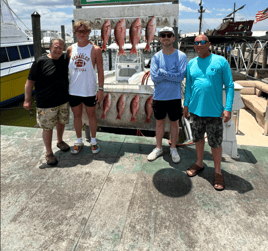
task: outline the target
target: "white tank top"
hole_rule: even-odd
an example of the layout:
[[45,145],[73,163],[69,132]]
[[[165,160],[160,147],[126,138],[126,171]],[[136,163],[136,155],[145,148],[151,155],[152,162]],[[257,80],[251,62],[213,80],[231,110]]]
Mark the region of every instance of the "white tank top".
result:
[[89,43],[86,47],[79,47],[76,43],[72,45],[72,52],[69,64],[70,83],[69,86],[69,94],[71,95],[87,97],[90,96],[95,96],[97,92],[96,73],[93,67],[91,57],[91,52],[93,45]]

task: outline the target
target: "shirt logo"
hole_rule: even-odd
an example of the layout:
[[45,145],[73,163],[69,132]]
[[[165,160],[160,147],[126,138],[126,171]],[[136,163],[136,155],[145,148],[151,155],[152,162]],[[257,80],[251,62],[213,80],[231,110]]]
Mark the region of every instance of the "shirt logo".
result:
[[86,62],[82,59],[77,59],[75,62],[76,67],[79,67],[80,68],[86,65]]

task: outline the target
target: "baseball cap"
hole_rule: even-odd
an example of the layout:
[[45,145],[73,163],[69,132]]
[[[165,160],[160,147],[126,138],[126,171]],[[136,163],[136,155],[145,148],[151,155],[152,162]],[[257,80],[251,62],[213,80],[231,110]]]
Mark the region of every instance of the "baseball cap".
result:
[[169,27],[165,27],[161,29],[160,30],[158,33],[159,36],[161,33],[168,32],[173,33],[171,34],[175,35],[173,28]]

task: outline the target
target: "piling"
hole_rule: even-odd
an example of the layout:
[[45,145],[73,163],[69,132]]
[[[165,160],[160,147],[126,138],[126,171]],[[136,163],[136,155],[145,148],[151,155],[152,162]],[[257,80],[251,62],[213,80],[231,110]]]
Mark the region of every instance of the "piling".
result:
[[[74,31],[73,33],[73,37],[74,43],[77,43],[77,36],[76,38]],[[72,31],[74,26],[75,21],[73,19],[72,21]]]
[[42,55],[41,38],[41,31],[40,18],[41,16],[35,11],[31,16],[32,22],[33,40],[33,47],[35,60],[41,56]]
[[61,25],[61,36],[64,41],[65,41],[65,26],[63,25]]
[[[113,70],[112,69],[112,53],[111,49],[108,49],[109,64],[109,71]],[[108,41],[109,46],[111,43],[111,34]]]

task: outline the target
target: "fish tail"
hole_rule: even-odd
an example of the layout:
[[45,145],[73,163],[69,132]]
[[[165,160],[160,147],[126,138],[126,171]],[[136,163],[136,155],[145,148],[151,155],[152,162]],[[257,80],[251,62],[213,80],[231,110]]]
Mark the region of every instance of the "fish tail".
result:
[[123,55],[127,55],[126,54],[123,48],[122,48],[120,49],[119,50],[119,56]]
[[136,122],[136,120],[134,116],[132,116],[130,122]]
[[129,54],[137,54],[136,46],[135,48],[133,45],[132,49],[131,49]]
[[106,51],[106,44],[103,44],[101,48],[101,50]]
[[103,119],[105,119],[105,113],[103,113],[101,117]]
[[147,44],[144,50],[145,51],[149,51],[150,53],[150,44]]
[[116,119],[120,119],[121,121],[121,116],[118,114],[116,118]]
[[150,118],[147,118],[145,123],[150,123]]

